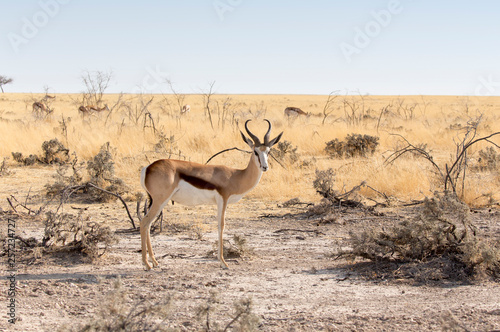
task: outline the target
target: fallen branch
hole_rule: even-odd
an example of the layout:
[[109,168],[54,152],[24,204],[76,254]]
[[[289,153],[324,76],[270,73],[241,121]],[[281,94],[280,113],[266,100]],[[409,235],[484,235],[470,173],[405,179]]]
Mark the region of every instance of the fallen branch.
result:
[[38,211],[33,210],[28,207],[27,204],[28,204],[29,192],[28,195],[25,201],[25,203],[20,203],[15,196],[11,195],[9,199],[8,197],[7,200],[9,204],[15,213],[19,213],[15,207],[13,203],[13,200],[16,204],[16,207],[20,206],[21,207],[27,210],[27,212],[29,216],[32,212],[35,216],[40,214],[43,209],[43,206],[38,209]]
[[288,228],[284,229],[280,229],[273,232],[273,233],[278,234],[276,233],[293,232],[312,233],[319,235],[325,235],[325,233],[315,230],[311,230],[293,229]]

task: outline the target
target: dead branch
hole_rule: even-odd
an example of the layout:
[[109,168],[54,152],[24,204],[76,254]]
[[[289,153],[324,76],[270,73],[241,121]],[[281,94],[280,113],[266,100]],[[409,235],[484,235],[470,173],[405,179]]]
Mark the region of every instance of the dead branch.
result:
[[493,137],[500,134],[499,131],[483,137],[477,138],[477,127],[481,120],[482,116],[480,116],[474,121],[470,121],[464,136],[459,143],[456,144],[456,156],[450,167],[447,163],[444,165],[445,171],[444,173],[434,160],[430,154],[422,148],[416,146],[409,142],[404,136],[397,134],[390,134],[399,137],[406,142],[406,146],[401,149],[397,150],[388,157],[385,164],[392,164],[400,157],[408,152],[415,153],[420,156],[429,161],[438,172],[443,182],[444,189],[446,192],[450,186],[452,191],[452,192],[457,194],[457,186],[462,180],[462,195],[464,194],[465,188],[466,171],[468,166],[467,157],[468,149],[475,144],[482,141],[485,141],[499,148],[499,145],[489,140]]
[[118,194],[109,191],[99,187],[89,182],[87,184],[68,187],[63,190],[61,200],[61,206],[68,199],[69,199],[71,195],[79,190],[82,190],[88,188],[93,188],[118,198],[121,201],[125,208],[128,216],[131,222],[133,228],[136,229],[135,222],[132,216],[131,215],[127,205],[124,199]]
[[207,164],[215,157],[223,153],[233,150],[235,150],[246,153],[251,153],[251,152],[237,148],[238,147],[234,147],[232,148],[226,149],[219,152],[214,155],[208,159],[206,163],[204,164]]
[[18,212],[9,198],[7,198],[7,200],[12,209],[15,213],[19,213]]
[[270,151],[269,154],[282,168],[286,169],[286,167],[284,167],[284,165],[276,158],[274,156]]
[[324,235],[326,234],[322,232],[317,230],[310,230],[294,229],[286,228],[284,229],[280,229],[273,232],[275,234],[287,232],[296,232],[309,233],[313,233],[317,235]]
[[[15,213],[19,213],[15,207],[21,207],[27,210],[28,215],[31,215],[32,212],[34,216],[35,215],[39,215],[43,209],[43,206],[38,209],[39,210],[34,210],[30,208],[27,206],[29,197],[29,192],[24,203],[19,202],[15,196],[11,195],[7,200],[9,204]],[[14,206],[13,201],[17,204]]]
[[434,162],[433,158],[427,151],[412,144],[403,136],[399,134],[389,134],[393,136],[398,136],[406,142],[407,146],[392,153],[387,159],[385,163],[388,164],[392,164],[400,157],[405,154],[409,152],[414,152],[420,155],[425,159],[429,161],[436,169],[438,171],[442,178],[444,178],[444,174],[442,172],[440,167]]

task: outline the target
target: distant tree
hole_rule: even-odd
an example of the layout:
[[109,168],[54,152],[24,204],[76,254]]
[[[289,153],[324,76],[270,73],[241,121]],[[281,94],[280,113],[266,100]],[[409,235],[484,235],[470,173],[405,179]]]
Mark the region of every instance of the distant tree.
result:
[[8,84],[13,82],[13,79],[5,76],[0,76],[0,88],[2,92],[3,93],[4,93],[3,86],[4,85]]
[[103,95],[109,86],[111,80],[113,75],[112,71],[105,72],[101,71],[89,72],[91,71],[86,71],[81,75],[81,79],[85,86],[85,91],[82,93],[83,97],[83,105],[91,105],[99,107],[103,104]]

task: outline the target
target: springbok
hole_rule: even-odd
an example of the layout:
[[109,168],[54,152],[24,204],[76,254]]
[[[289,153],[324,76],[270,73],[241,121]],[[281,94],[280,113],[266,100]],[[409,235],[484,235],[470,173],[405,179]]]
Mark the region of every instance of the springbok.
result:
[[150,232],[151,223],[160,213],[170,200],[185,205],[217,204],[218,210],[217,216],[218,222],[218,258],[222,268],[229,268],[223,257],[223,233],[225,221],[225,214],[227,205],[237,202],[258,184],[263,173],[268,170],[268,155],[271,147],[279,141],[283,132],[270,141],[271,123],[267,120],[269,127],[264,137],[263,144],[248,128],[249,119],[245,123],[245,129],[251,139],[247,138],[240,130],[243,140],[253,150],[248,165],[245,169],[235,169],[224,166],[206,165],[185,161],[166,159],[158,160],[141,170],[141,184],[148,194],[152,202],[150,209],[140,223],[141,244],[142,252],[142,260],[147,270],[151,269],[147,256],[148,251],[154,267],[159,265],[154,255],[151,243]]
[[82,116],[83,117],[87,116],[85,115],[90,115],[91,113],[91,109],[87,106],[83,106],[83,105],[79,107],[78,110]]
[[308,116],[308,114],[300,109],[301,108],[293,107],[288,107],[284,109],[284,114],[289,117],[292,116],[300,116],[298,115],[304,116]]
[[181,114],[186,114],[190,112],[190,105],[186,104],[187,105],[183,105],[181,112]]
[[85,115],[90,115],[94,113],[94,112],[98,112],[99,113],[105,110],[109,111],[108,105],[106,103],[104,107],[99,107],[91,105],[87,106],[80,106],[79,109],[78,109],[82,116],[83,117],[85,117]]
[[43,112],[47,114],[49,114],[54,110],[52,110],[43,103],[41,102],[35,102],[32,104],[33,112],[39,114],[40,114]]
[[109,108],[107,104],[105,104],[104,107],[92,106],[94,105],[86,106],[91,110],[99,113],[105,110],[109,111]]

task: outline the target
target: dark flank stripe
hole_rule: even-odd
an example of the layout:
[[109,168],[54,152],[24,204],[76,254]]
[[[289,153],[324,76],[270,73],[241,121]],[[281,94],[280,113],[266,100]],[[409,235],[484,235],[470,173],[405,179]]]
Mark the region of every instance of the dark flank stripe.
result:
[[197,177],[190,176],[182,173],[179,173],[180,179],[185,181],[192,185],[193,186],[199,189],[206,190],[217,190],[217,186],[213,184]]

